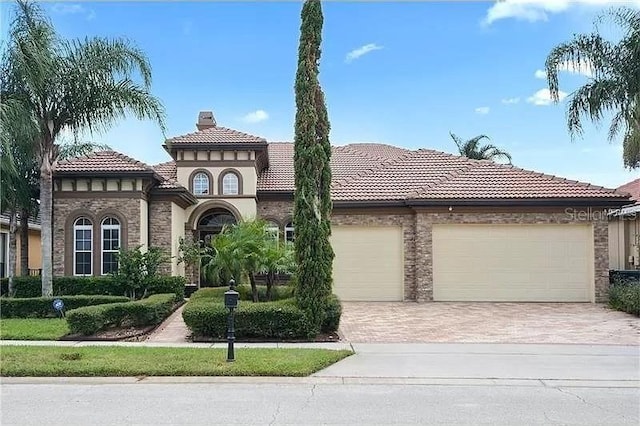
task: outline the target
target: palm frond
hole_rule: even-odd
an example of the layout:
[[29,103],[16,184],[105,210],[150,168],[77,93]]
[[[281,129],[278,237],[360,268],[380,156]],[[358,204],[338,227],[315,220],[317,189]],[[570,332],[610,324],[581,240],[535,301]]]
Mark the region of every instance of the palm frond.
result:
[[587,117],[591,120],[596,123],[600,122],[606,113],[622,108],[625,101],[625,97],[624,90],[621,91],[620,82],[613,80],[595,80],[582,86],[572,93],[567,112],[567,119],[569,131],[572,136],[582,134],[583,129],[581,120],[583,116]]

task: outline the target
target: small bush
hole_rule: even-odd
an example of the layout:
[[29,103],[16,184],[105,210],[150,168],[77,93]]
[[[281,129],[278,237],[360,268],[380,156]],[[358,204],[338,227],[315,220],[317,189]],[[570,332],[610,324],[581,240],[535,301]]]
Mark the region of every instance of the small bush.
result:
[[72,310],[67,313],[67,319],[71,332],[77,334],[92,335],[99,331],[112,327],[143,326],[160,324],[171,313],[177,296],[172,294],[157,294],[141,300],[85,307]]
[[[37,297],[35,298],[0,298],[0,316],[3,318],[39,318],[54,317],[58,316],[58,312],[52,306],[53,300],[58,297]],[[65,296],[59,297],[63,301],[65,311],[82,307],[129,301],[126,297],[120,296],[84,295],[82,296]]]
[[[111,276],[95,277],[83,277],[61,276],[53,278],[53,287],[54,295],[111,295],[124,296],[125,291],[123,286],[119,285]],[[41,293],[41,289],[39,287],[38,292]],[[40,286],[40,282],[37,284]]]
[[625,281],[619,281],[610,287],[609,292],[609,305],[614,309],[626,312],[640,317],[640,286],[637,282]]
[[325,317],[322,326],[321,331],[326,333],[333,332],[337,331],[339,326],[342,309],[341,303],[336,295],[331,295],[328,300],[326,309],[325,313]]
[[[295,304],[293,299],[272,302],[256,303],[241,303],[235,314],[235,329],[236,337],[255,337],[285,339],[294,339],[308,337],[310,332],[309,324],[304,314]],[[195,335],[201,337],[210,337],[218,339],[225,337],[228,312],[221,301],[211,298],[202,297],[195,300],[191,299],[183,311],[183,320]]]
[[147,295],[175,293],[177,302],[183,300],[185,295],[186,279],[181,276],[156,276],[148,280]]
[[[18,276],[14,278],[14,294],[10,296],[25,298],[30,297],[38,297],[42,295],[41,277],[37,276]],[[0,281],[0,295],[4,296],[8,295],[8,278],[2,278]]]

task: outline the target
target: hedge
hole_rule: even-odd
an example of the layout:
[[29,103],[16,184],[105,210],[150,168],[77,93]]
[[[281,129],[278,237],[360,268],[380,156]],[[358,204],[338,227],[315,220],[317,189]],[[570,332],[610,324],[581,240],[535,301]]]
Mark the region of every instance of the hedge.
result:
[[72,334],[92,335],[99,331],[112,327],[144,326],[159,324],[170,315],[177,299],[174,293],[153,295],[145,299],[126,302],[84,307],[68,311],[66,317]]
[[614,309],[626,312],[640,317],[640,286],[636,281],[635,283],[629,282],[617,282],[609,288],[609,305]]
[[[228,287],[214,287],[202,288],[191,295],[190,300],[204,298],[223,298],[226,291],[230,288]],[[293,288],[288,286],[274,286],[272,289],[272,301],[287,299],[293,297]],[[252,294],[250,285],[240,285],[235,287],[237,292],[238,290],[240,300],[247,301],[252,301]],[[258,285],[257,288],[260,301],[266,301],[266,286]]]
[[54,317],[58,316],[58,312],[52,306],[54,300],[59,297],[64,303],[64,307],[65,311],[82,307],[112,303],[125,302],[129,299],[123,296],[104,296],[100,295],[94,296],[84,296],[41,297],[33,298],[0,298],[0,316],[3,318],[39,318]]
[[[295,304],[293,298],[279,301],[258,303],[241,303],[235,314],[235,334],[237,338],[250,337],[275,338],[281,339],[306,338],[310,333],[310,326],[304,314]],[[228,310],[223,305],[222,300],[218,301],[208,298],[202,298],[196,301],[189,301],[182,314],[186,324],[195,336],[204,337],[223,338],[226,334]]]
[[[236,337],[241,338],[245,337],[252,338],[296,339],[313,337],[309,323],[303,312],[297,306],[294,299],[290,297],[285,299],[269,302],[254,303],[245,300],[250,298],[250,287],[247,294],[242,285],[238,289],[242,300],[235,314],[235,329]],[[194,335],[200,337],[209,337],[219,339],[226,337],[226,323],[228,312],[223,303],[223,295],[227,288],[206,288],[199,290],[193,294],[183,311],[183,319]],[[342,308],[339,300],[334,294],[328,301],[326,315],[322,328],[322,332],[335,332],[338,328]],[[292,290],[281,286],[277,296],[290,295]]]
[[[58,276],[53,278],[53,294],[58,296],[63,295],[108,295],[121,296],[125,295],[125,287],[111,276],[93,277]],[[151,280],[148,288],[147,295],[154,294],[171,293],[175,293],[179,299],[183,299],[186,282],[185,277],[160,276]],[[24,298],[41,296],[41,277],[37,276],[20,276],[14,278],[15,294],[12,296]],[[8,293],[8,278],[4,278],[0,280],[0,294],[5,295]]]

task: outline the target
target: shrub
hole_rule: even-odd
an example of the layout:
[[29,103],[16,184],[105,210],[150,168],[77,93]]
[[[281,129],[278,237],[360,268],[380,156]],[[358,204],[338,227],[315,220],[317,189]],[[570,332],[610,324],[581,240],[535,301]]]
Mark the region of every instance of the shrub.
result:
[[[203,298],[217,298],[222,300],[224,293],[228,290],[228,286],[223,287],[218,287],[202,288],[191,295],[190,300],[197,300]],[[292,298],[293,288],[288,286],[277,286],[272,289],[273,302],[274,301]],[[247,301],[252,301],[252,293],[250,285],[243,285],[236,286],[236,291],[238,291],[240,300]],[[266,286],[257,286],[259,298],[262,301],[266,301]]]
[[[2,318],[38,318],[55,317],[59,313],[53,308],[52,303],[57,297],[38,297],[36,298],[0,298],[0,314]],[[124,302],[129,300],[123,296],[116,296],[88,295],[86,296],[65,296],[59,297],[64,303],[65,311],[87,306]]]
[[158,272],[159,266],[170,259],[161,248],[155,247],[150,247],[143,253],[140,244],[138,246],[128,249],[121,248],[118,254],[119,267],[114,276],[115,281],[124,287],[124,294],[134,299],[144,298],[148,295],[152,280],[159,277]]
[[[28,297],[38,297],[42,295],[41,277],[37,276],[18,276],[14,278],[14,294],[10,296],[25,298]],[[0,294],[3,296],[8,295],[8,278],[2,278],[0,281]]]
[[[310,332],[309,324],[304,314],[295,304],[293,298],[279,301],[259,303],[241,303],[235,314],[235,333],[238,338],[255,337],[285,339],[305,338],[309,336]],[[183,311],[183,319],[194,335],[202,337],[210,337],[218,339],[225,337],[228,311],[224,307],[222,300],[218,301],[210,298],[202,298],[198,300],[189,302]]]
[[625,281],[618,281],[609,288],[609,305],[614,309],[626,312],[640,317],[640,286],[637,282]]
[[328,300],[326,306],[325,317],[322,326],[321,331],[326,333],[330,332],[334,332],[338,330],[339,325],[342,311],[341,303],[336,295],[331,295]]
[[[303,312],[297,307],[294,300],[291,296],[293,289],[289,287],[274,287],[274,296],[283,297],[279,301],[255,303],[251,302],[251,286],[239,286],[238,291],[242,300],[236,313],[235,319],[236,337],[255,337],[285,339],[307,338],[312,336],[312,331],[309,327],[309,323]],[[183,312],[183,319],[194,335],[202,337],[223,338],[226,334],[226,320],[228,312],[223,306],[223,296],[227,288],[203,288],[193,294]],[[322,332],[332,332],[337,330],[339,323],[342,309],[341,304],[336,296],[332,295],[327,304],[327,309],[322,328]],[[266,286],[258,286],[259,294],[264,295],[266,291]]]
[[141,300],[84,307],[72,310],[67,313],[67,319],[71,332],[87,335],[94,334],[99,331],[112,327],[143,326],[160,324],[170,314],[175,303],[176,295],[172,294],[157,294]]
[[[120,281],[111,276],[93,277],[58,276],[53,278],[53,289],[54,295],[103,295],[124,296],[126,292],[126,286]],[[186,281],[183,277],[156,276],[147,280],[146,294],[174,293],[181,300],[184,296]],[[15,277],[15,292],[14,297],[31,298],[41,296],[41,278],[37,276],[26,276],[22,277]],[[0,283],[2,295],[6,295],[8,288],[8,280],[4,277]]]

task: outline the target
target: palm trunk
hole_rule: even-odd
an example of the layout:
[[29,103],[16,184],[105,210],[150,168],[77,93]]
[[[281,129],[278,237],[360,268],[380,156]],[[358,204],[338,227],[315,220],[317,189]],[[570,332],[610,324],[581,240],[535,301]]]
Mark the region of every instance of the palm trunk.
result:
[[259,300],[257,287],[254,274],[252,273],[248,273],[251,286],[252,296],[253,303],[254,302],[258,302]]
[[20,257],[20,275],[25,276],[29,276],[29,229],[28,225],[29,213],[27,209],[22,209],[20,215],[20,250],[21,248]]
[[42,252],[42,296],[52,296],[53,292],[52,283],[52,185],[52,166],[50,162],[51,152],[45,152],[43,156],[40,170],[41,174],[40,179],[40,197]]
[[268,272],[266,276],[266,300],[271,302],[272,298],[272,291],[274,280],[274,273],[272,272]]
[[14,286],[14,279],[16,270],[17,256],[16,250],[17,248],[16,236],[17,232],[17,215],[15,210],[10,212],[9,233],[8,263],[8,290],[9,296],[13,296],[15,291]]

